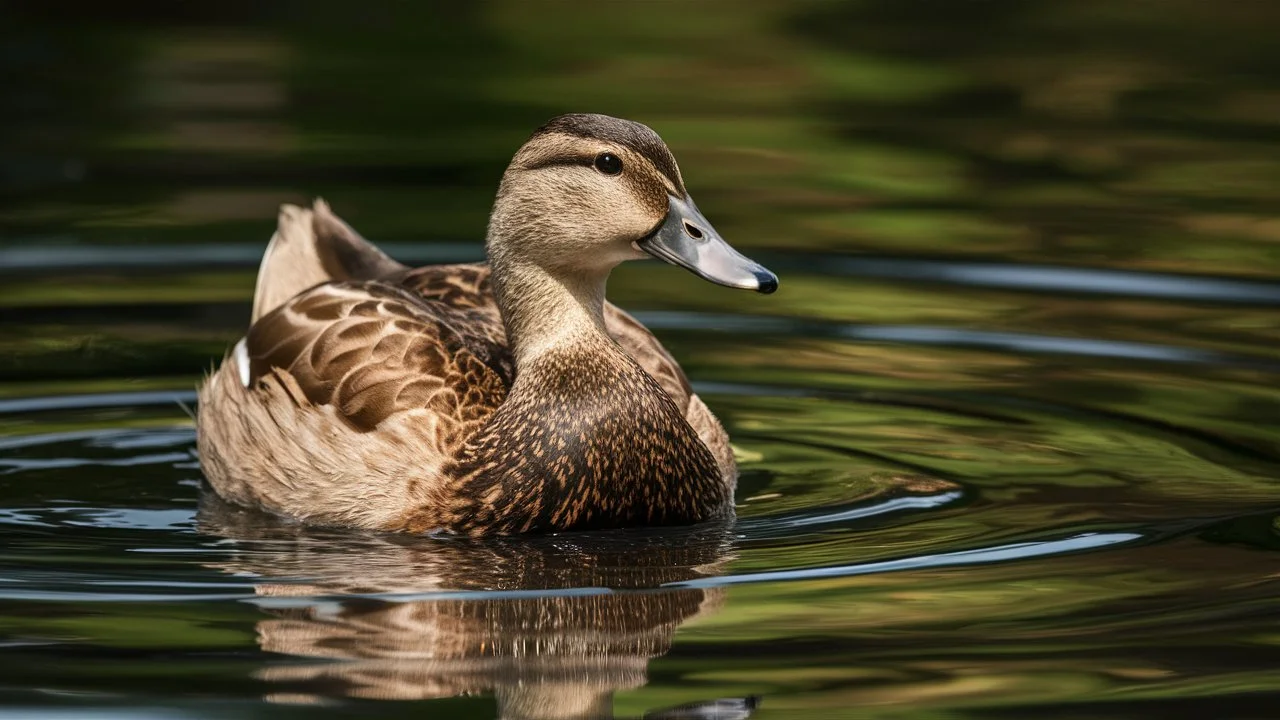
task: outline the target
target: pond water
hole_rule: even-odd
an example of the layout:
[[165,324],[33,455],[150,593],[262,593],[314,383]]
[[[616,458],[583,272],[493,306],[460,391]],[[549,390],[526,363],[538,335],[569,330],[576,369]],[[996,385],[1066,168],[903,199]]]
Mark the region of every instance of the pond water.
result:
[[[367,4],[358,19],[340,2],[113,7],[70,23],[30,2],[0,8],[0,589],[0,718],[400,717],[525,718],[1271,717],[1280,697],[1280,58],[1273,50],[1280,9],[1267,3],[1023,2],[698,3],[677,11],[664,4],[564,3],[560,17],[512,0],[437,8]],[[701,208],[728,239],[781,275],[782,289],[768,298],[711,286],[673,268],[634,263],[614,273],[609,296],[656,331],[727,426],[742,460],[737,522],[723,526],[467,541],[306,529],[224,505],[202,489],[190,412],[197,380],[245,330],[255,269],[279,204],[323,195],[356,227],[406,263],[478,259],[487,206],[509,154],[541,120],[569,109],[607,112],[648,122],[670,142]]]

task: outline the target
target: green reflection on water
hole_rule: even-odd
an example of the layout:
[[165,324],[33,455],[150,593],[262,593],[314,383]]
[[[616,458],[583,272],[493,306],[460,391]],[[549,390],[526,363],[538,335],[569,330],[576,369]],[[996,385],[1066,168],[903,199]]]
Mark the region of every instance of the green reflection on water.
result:
[[[839,337],[841,327],[939,328],[1132,343],[1274,361],[1279,334],[1274,306],[998,289],[844,275],[802,251],[1274,278],[1280,275],[1278,9],[1266,3],[1132,2],[839,2],[561,3],[555,12],[526,2],[361,7],[320,0],[301,12],[286,5],[90,8],[74,23],[33,6],[0,9],[0,249],[179,248],[171,268],[0,272],[0,398],[159,390],[186,391],[245,329],[253,262],[201,268],[179,250],[267,241],[276,205],[321,194],[371,239],[414,243],[425,256],[452,242],[479,243],[498,176],[517,144],[556,112],[598,110],[649,122],[671,143],[699,205],[733,243],[792,262],[778,295],[754,298],[709,286],[673,268],[624,267],[611,280],[611,298],[631,309],[674,313],[689,325],[657,329],[731,431],[744,463],[739,513],[749,530],[711,575],[830,568],[1098,532],[1138,532],[1143,541],[1082,554],[986,565],[730,586],[707,612],[659,619],[636,673],[615,684],[614,712],[633,716],[679,703],[764,694],[760,717],[1148,716],[1221,715],[1276,696],[1275,550],[1280,400],[1274,369],[1241,362],[1175,362]],[[0,504],[42,524],[6,520],[1,589],[64,590],[57,600],[4,600],[0,612],[6,690],[95,691],[86,704],[238,700],[244,715],[292,712],[290,703],[356,696],[351,686],[374,687],[404,666],[335,665],[330,683],[280,689],[321,665],[313,652],[265,643],[261,627],[313,630],[308,618],[229,601],[82,601],[75,592],[156,591],[170,585],[302,582],[322,564],[304,541],[219,546],[219,533],[111,527],[100,510],[194,510],[198,472],[189,461],[110,465],[187,449],[189,443],[137,450],[91,433],[136,430],[143,439],[190,424],[177,406],[60,409],[0,415],[3,439],[62,433],[91,434],[0,453]],[[773,522],[955,491],[958,498],[928,509],[778,531]],[[436,699],[431,706],[370,705],[369,712],[492,717],[495,701]],[[542,622],[556,604],[534,602],[506,615],[484,600],[463,606],[500,629]],[[349,538],[318,541],[344,570],[398,553]],[[764,329],[719,327],[716,314],[781,321]],[[387,607],[347,601],[351,622],[381,618]],[[466,687],[492,690],[506,681],[477,670]],[[507,589],[539,584],[538,573],[492,582]],[[361,634],[335,644],[358,656]]]

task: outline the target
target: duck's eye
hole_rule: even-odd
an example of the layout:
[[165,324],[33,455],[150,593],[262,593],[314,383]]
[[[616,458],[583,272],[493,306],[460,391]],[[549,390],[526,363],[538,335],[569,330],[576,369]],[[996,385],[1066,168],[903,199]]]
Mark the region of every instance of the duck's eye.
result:
[[599,171],[607,175],[618,175],[622,170],[622,161],[616,156],[610,153],[601,153],[595,158],[594,167]]

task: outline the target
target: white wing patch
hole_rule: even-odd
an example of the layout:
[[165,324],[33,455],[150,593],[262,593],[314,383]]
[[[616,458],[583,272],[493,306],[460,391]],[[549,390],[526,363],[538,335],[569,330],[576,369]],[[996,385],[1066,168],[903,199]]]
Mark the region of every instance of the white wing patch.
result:
[[250,363],[244,337],[236,345],[233,352],[233,357],[236,363],[239,374],[239,379],[244,387],[249,387],[251,378],[250,371]]

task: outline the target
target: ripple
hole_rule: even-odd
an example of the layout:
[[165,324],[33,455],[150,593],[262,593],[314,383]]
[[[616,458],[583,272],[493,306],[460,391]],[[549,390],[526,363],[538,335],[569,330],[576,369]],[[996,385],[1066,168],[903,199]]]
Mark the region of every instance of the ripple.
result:
[[54,527],[65,526],[133,530],[174,531],[191,531],[194,524],[194,511],[190,509],[97,508],[93,507],[32,507],[28,508],[0,508],[0,524],[36,527]]
[[[1280,282],[1206,275],[1037,264],[858,256],[830,253],[773,253],[757,252],[762,263],[778,269],[832,276],[880,278],[1022,291],[1040,294],[1073,294],[1124,296],[1169,300],[1274,306],[1280,305]],[[119,270],[157,268],[173,269],[256,268],[261,260],[264,244],[259,242],[198,245],[99,246],[68,243],[60,237],[52,246],[42,238],[31,238],[20,247],[0,247],[0,267],[10,271],[39,272],[63,272],[71,270]],[[485,257],[480,243],[406,243],[384,242],[379,245],[391,256],[409,265],[482,261]]]
[[[359,599],[406,603],[441,600],[499,600],[608,595],[646,590],[621,590],[608,587],[576,587],[541,589],[436,590],[425,592],[399,592],[345,593],[341,595],[307,594],[263,598],[247,592],[226,592],[231,589],[252,587],[229,579],[225,582],[186,582],[166,580],[128,581],[115,577],[96,579],[81,577],[71,590],[57,590],[47,584],[43,587],[28,587],[31,581],[9,573],[4,579],[8,584],[0,587],[0,598],[12,600],[57,600],[167,602],[223,600],[247,600],[266,607],[301,607],[329,601]],[[1009,563],[1078,553],[1133,543],[1147,537],[1140,532],[1108,532],[1104,533],[1081,533],[1057,539],[1011,543],[954,551],[916,555],[872,562],[739,574],[727,574],[661,584],[659,588],[710,588],[769,582],[797,582],[830,578]],[[100,586],[139,588],[139,592],[105,592],[89,589]],[[184,590],[218,589],[222,592],[170,592]],[[50,577],[46,570],[31,580],[44,581]]]
[[34,459],[24,458],[0,459],[0,474],[34,470],[60,469],[93,466],[110,467],[131,467],[147,465],[183,463],[191,460],[192,456],[186,452],[176,453],[148,454],[116,459],[102,459],[69,457]]
[[973,262],[956,260],[938,261],[898,258],[851,257],[844,255],[807,253],[767,256],[767,265],[809,272],[818,267],[821,274],[854,277],[871,277],[1024,291],[1039,294],[1098,294],[1172,300],[1272,306],[1280,305],[1280,282],[1202,275],[1163,273],[1097,268],[1087,268],[1032,264]]
[[[61,242],[51,242],[45,238],[28,238],[22,247],[0,247],[0,267],[8,271],[39,272],[63,272],[71,270],[118,270],[160,268],[168,270],[222,268],[255,268],[261,263],[265,242],[192,245],[100,246],[69,243],[60,237]],[[476,243],[405,243],[385,242],[378,245],[390,255],[413,265],[444,263],[474,262],[484,259],[483,246]]]
[[[443,590],[423,592],[344,593],[340,595],[310,594],[264,597],[247,592],[231,593],[225,589],[253,587],[243,583],[175,583],[171,585],[105,580],[80,583],[80,590],[66,592],[43,589],[25,589],[8,586],[0,590],[0,598],[24,600],[72,599],[94,601],[176,602],[180,601],[243,600],[265,608],[296,608],[359,599],[398,603],[414,603],[428,601],[503,600],[605,596],[649,591],[600,587],[577,587],[542,589]],[[662,589],[691,588],[703,589],[769,582],[795,582],[842,577],[1008,563],[1090,551],[1132,543],[1144,539],[1145,535],[1135,532],[1112,532],[1108,533],[1083,533],[1059,539],[1004,544],[958,551],[905,557],[884,561],[744,574],[727,574],[659,585]],[[130,593],[92,591],[83,588],[102,585],[162,589],[188,589],[217,588],[225,591],[212,593],[201,592],[181,593],[146,592]]]
[[858,324],[764,316],[655,311],[633,313],[637,319],[650,328],[702,332],[712,331],[779,336],[797,336],[895,343],[909,345],[968,347],[1027,353],[1070,355],[1143,361],[1239,367],[1280,373],[1280,363],[1268,357],[1228,353],[1170,345],[998,331],[988,331],[921,325]]
[[710,587],[751,583],[806,580],[927,569],[1009,562],[1085,551],[1134,542],[1143,538],[1142,534],[1130,532],[1084,533],[1056,540],[1015,543],[982,548],[909,557],[898,559],[857,564],[723,576],[671,583],[669,587]]
[[965,495],[959,490],[932,495],[901,497],[846,509],[836,509],[815,513],[798,513],[775,517],[743,519],[738,525],[739,529],[753,537],[764,532],[782,534],[794,529],[836,524],[865,519],[903,511],[936,509],[954,503]]
[[176,711],[172,708],[148,708],[132,707],[124,709],[93,708],[58,709],[38,707],[27,707],[14,709],[0,709],[0,718],[13,718],[23,720],[172,720],[176,718],[187,718],[208,717],[205,713],[197,710],[183,711]]
[[65,410],[76,410],[115,407],[172,406],[177,407],[196,402],[196,392],[192,391],[142,391],[111,393],[76,394],[4,399],[0,400],[0,414],[32,413]]

